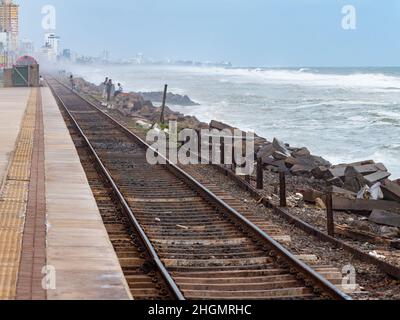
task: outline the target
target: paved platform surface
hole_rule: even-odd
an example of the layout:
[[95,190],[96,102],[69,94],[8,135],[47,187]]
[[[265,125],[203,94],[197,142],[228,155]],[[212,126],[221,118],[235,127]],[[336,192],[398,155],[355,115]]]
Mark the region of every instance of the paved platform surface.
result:
[[16,140],[20,130],[22,119],[26,109],[29,96],[31,90],[28,88],[0,88],[0,184],[4,179],[6,170],[10,160],[11,153],[15,148]]
[[[7,94],[7,99],[2,106],[3,115],[11,117],[9,123],[2,118],[3,123],[10,131],[0,131],[0,138],[5,144],[2,149],[2,159],[9,159],[9,163],[4,163],[2,167],[2,173],[4,177],[0,186],[0,299],[12,300],[16,298],[17,292],[17,284],[22,246],[23,232],[27,207],[30,174],[33,145],[33,141],[36,110],[36,95],[37,91],[28,90],[23,90],[20,92],[12,90],[9,94],[18,93],[16,102],[12,103],[10,98]],[[2,91],[3,98],[6,91]],[[28,97],[25,93],[29,93]]]
[[[118,260],[108,236],[73,142],[56,103],[48,88],[40,88],[41,92],[28,89],[0,89],[0,176],[4,183],[0,184],[0,235],[7,240],[5,248],[0,247],[0,299],[17,299],[22,298],[57,300],[111,300],[132,299],[130,292]],[[15,188],[12,169],[14,163],[20,176],[19,186]],[[39,286],[46,274],[47,289],[41,294]],[[20,173],[22,159],[20,153],[24,155],[24,170]],[[39,107],[33,102],[38,98],[43,104]],[[38,147],[38,134],[42,137],[42,146]],[[20,149],[17,157],[9,157],[15,153]],[[43,183],[35,183],[42,177]],[[33,275],[28,273],[30,269],[34,270]]]
[[125,281],[122,270],[105,228],[96,203],[72,140],[52,94],[48,88],[42,88],[44,123],[45,147],[46,198],[48,230],[47,264],[55,267],[57,274],[57,289],[48,291],[48,299],[126,299],[130,298],[129,288]]

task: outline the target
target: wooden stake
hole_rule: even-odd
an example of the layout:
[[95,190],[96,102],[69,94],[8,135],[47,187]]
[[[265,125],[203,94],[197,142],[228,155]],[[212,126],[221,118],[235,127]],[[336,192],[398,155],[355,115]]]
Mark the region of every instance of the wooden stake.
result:
[[284,172],[280,172],[279,174],[280,184],[280,206],[283,207],[287,207],[286,189],[286,176]]
[[326,196],[327,217],[327,227],[328,235],[333,237],[335,236],[334,227],[334,222],[333,205],[333,201],[332,192],[330,191],[329,190]]
[[201,131],[199,130],[197,131],[198,137],[198,160],[200,166],[202,163],[202,148]]
[[264,189],[264,184],[263,167],[263,162],[262,158],[258,158],[257,161],[257,179],[256,177],[257,183],[257,189],[262,190]]
[[167,83],[164,88],[163,99],[162,106],[162,110],[160,118],[160,123],[164,124],[165,120],[164,118],[166,102],[168,86]]
[[220,151],[221,165],[225,165],[225,149],[224,138],[221,138]]

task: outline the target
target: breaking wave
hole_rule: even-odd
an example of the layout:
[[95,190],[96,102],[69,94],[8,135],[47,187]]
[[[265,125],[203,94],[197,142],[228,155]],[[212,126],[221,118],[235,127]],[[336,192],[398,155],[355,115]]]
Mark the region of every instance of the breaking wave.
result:
[[[312,69],[304,68],[298,70],[284,69],[264,69],[258,68],[254,69],[236,68],[221,68],[217,67],[213,68],[196,67],[191,69],[190,72],[211,75],[216,75],[221,77],[221,82],[258,83],[283,84],[301,85],[310,86],[352,88],[364,88],[378,90],[396,91],[400,90],[400,77],[393,76],[380,73],[361,73],[343,74],[315,73]],[[186,68],[184,72],[189,72]]]

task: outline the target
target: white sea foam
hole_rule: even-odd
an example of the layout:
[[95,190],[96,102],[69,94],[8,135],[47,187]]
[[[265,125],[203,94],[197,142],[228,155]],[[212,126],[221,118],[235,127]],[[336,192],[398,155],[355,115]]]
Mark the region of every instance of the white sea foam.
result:
[[282,69],[259,69],[231,68],[223,68],[215,67],[211,68],[199,67],[194,67],[184,71],[200,74],[221,76],[220,82],[242,82],[249,83],[253,82],[257,83],[296,84],[311,86],[351,88],[366,88],[376,90],[400,90],[400,78],[379,73],[365,73],[343,74],[314,73],[309,69],[300,69],[301,71]]

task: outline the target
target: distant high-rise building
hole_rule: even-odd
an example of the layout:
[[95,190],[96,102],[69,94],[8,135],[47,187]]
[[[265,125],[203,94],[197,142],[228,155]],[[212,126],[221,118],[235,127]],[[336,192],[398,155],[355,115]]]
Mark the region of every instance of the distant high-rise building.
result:
[[55,55],[58,55],[60,51],[60,45],[59,47],[60,41],[60,37],[57,36],[53,33],[46,33],[45,36],[45,46],[49,47],[53,49]]
[[17,51],[19,46],[19,6],[13,3],[12,0],[1,0],[0,7],[0,32],[3,32],[7,33],[8,51]]
[[42,48],[42,53],[44,53],[50,61],[56,61],[59,55],[60,51],[60,37],[57,36],[53,33],[46,33],[44,37],[45,44]]
[[32,41],[28,39],[23,39],[21,42],[20,48],[20,52],[25,55],[29,55],[33,54],[34,50],[34,45]]
[[69,49],[65,49],[64,48],[63,53],[62,55],[64,59],[70,61],[71,59],[71,50]]

